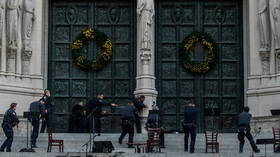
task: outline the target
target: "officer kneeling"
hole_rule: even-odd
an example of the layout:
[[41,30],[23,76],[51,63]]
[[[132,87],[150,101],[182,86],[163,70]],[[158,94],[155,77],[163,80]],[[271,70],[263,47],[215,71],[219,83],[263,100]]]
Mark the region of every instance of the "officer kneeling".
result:
[[133,141],[134,131],[135,117],[135,113],[137,110],[133,105],[132,101],[131,103],[130,101],[121,111],[121,116],[122,120],[121,124],[122,132],[119,138],[119,144],[122,144],[122,141],[124,137],[125,137],[127,133],[129,134],[128,147],[129,148],[133,148],[133,144],[132,146]]
[[15,111],[16,109],[17,104],[16,103],[12,103],[10,106],[10,110],[9,108],[5,113],[2,125],[2,127],[4,131],[5,135],[7,138],[4,142],[0,148],[0,151],[3,152],[6,147],[6,152],[11,152],[11,148],[13,140],[13,127],[17,125],[19,122],[18,118]]

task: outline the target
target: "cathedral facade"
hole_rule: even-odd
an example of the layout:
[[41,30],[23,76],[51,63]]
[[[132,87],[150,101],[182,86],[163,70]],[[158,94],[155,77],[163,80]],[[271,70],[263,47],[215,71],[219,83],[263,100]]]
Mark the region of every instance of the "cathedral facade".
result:
[[[280,46],[280,0],[274,0],[163,0],[31,0],[1,0],[0,5],[0,113],[2,115],[12,102],[19,103],[17,113],[22,116],[23,111],[27,111],[30,103],[41,98],[44,89],[50,89],[54,106],[54,121],[56,132],[67,132],[70,111],[78,99],[87,101],[98,93],[103,92],[107,100],[120,104],[117,108],[105,107],[110,114],[103,122],[104,132],[119,132],[119,117],[118,108],[124,105],[135,96],[146,95],[145,103],[151,108],[154,103],[159,106],[163,125],[167,131],[176,131],[181,130],[181,122],[183,115],[184,105],[188,103],[196,103],[200,110],[199,131],[214,127],[224,132],[232,132],[236,127],[236,115],[242,110],[243,106],[249,106],[253,115],[260,122],[265,119],[268,125],[272,120],[270,109],[280,109]],[[88,40],[77,41],[81,35],[86,34],[85,30],[100,32],[108,38],[109,46],[98,41],[103,41],[102,36],[97,34]],[[191,42],[190,53],[186,45],[187,61],[179,54],[182,44],[187,45]],[[209,43],[200,42],[205,36],[209,37]],[[78,56],[74,54],[75,49],[79,49],[82,55]],[[190,35],[196,33],[196,39],[191,40]],[[143,113],[143,117],[147,116],[147,108]],[[210,52],[216,57],[212,61],[211,57]],[[215,50],[210,46],[215,44]]]

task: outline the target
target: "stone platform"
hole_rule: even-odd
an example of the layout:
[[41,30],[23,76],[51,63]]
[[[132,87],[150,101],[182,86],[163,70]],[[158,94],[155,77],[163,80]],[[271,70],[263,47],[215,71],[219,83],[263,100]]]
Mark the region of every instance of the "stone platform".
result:
[[[164,153],[150,154],[135,154],[133,149],[128,149],[126,144],[118,145],[118,140],[119,134],[103,134],[95,139],[97,141],[112,141],[115,148],[114,153],[119,152],[125,152],[121,156],[128,157],[142,157],[146,156],[157,157],[179,157],[183,156],[198,157],[249,157],[251,153],[251,148],[249,145],[248,141],[246,141],[245,150],[243,154],[238,154],[238,142],[236,134],[219,134],[220,154],[215,154],[211,153],[205,154],[205,141],[204,134],[198,134],[196,144],[196,153],[194,154],[185,153],[183,144],[184,134],[166,134],[165,141],[166,139],[166,148],[161,151]],[[12,149],[13,153],[0,153],[0,157],[43,157],[70,156],[74,157],[81,156],[81,157],[85,156],[85,148],[81,146],[89,139],[89,134],[70,134],[56,133],[52,136],[57,139],[63,139],[65,143],[64,149],[65,153],[56,153],[59,149],[53,149],[53,153],[46,153],[47,149],[47,134],[40,134],[38,140],[37,144],[39,148],[35,149],[36,153],[16,153],[22,148],[26,147],[26,138],[24,135],[15,133],[14,143]],[[134,140],[136,142],[142,142],[146,141],[147,134],[136,134]],[[280,156],[280,154],[274,153],[272,151],[272,145],[267,145],[267,151],[268,157],[275,157]],[[261,134],[256,138],[272,138],[272,133],[265,132]],[[262,145],[260,145],[261,153],[255,155],[255,157],[259,157],[264,155],[265,147]],[[114,154],[95,154],[94,157],[104,157],[115,156]],[[5,138],[2,132],[0,134],[0,141],[2,142]],[[127,139],[126,136],[123,143],[126,143]]]

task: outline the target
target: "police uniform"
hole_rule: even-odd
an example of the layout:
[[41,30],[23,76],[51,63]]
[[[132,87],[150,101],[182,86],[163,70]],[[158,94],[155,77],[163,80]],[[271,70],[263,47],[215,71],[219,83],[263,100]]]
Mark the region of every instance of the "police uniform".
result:
[[2,125],[3,130],[4,130],[5,135],[7,138],[4,142],[0,148],[0,151],[3,152],[6,147],[6,149],[7,152],[11,152],[11,148],[13,140],[13,128],[15,125],[19,123],[19,121],[15,111],[11,108],[9,109],[5,112],[5,113]]
[[161,132],[160,133],[159,139],[160,137],[160,142],[161,148],[164,148],[165,147],[164,140],[164,129],[160,127],[161,119],[160,121],[159,112],[158,110],[152,110],[150,111],[149,112],[146,125],[146,129],[151,128],[160,128]]
[[141,133],[141,128],[142,130],[141,125],[141,119],[139,115],[139,114],[145,106],[143,102],[136,98],[133,100],[133,103],[135,107],[137,110],[137,112],[135,112],[135,121],[137,133]]
[[195,148],[196,134],[197,123],[198,109],[194,108],[196,107],[191,107],[189,106],[185,108],[184,115],[184,121],[183,126],[185,133],[184,141],[184,145],[185,151],[188,151],[188,141],[189,135],[191,136],[190,149],[190,153],[194,153]]
[[[125,137],[127,133],[129,134],[129,138],[128,143],[133,143],[134,131],[135,116],[135,112],[137,111],[135,107],[131,105],[126,105],[121,111],[121,116],[122,120],[121,124],[122,132],[119,138],[119,143],[122,144],[122,141],[124,137]],[[132,145],[130,144],[127,146],[132,147]]]
[[89,111],[92,112],[93,112],[94,116],[94,129],[95,133],[101,133],[101,117],[103,116],[102,113],[103,109],[102,111],[102,106],[106,105],[110,105],[112,103],[108,103],[106,102],[102,99],[98,98],[95,98],[89,102]]
[[45,102],[45,110],[48,112],[43,114],[44,118],[45,119],[43,119],[41,128],[40,132],[43,133],[44,133],[46,127],[48,128],[52,128],[52,107],[53,109],[52,105],[53,106],[51,102],[51,98],[49,96],[45,95],[44,94],[43,98]]
[[86,126],[86,109],[85,107],[78,104],[77,104],[72,108],[71,119],[71,132],[73,132],[80,133],[85,132]]
[[39,132],[40,118],[42,114],[44,114],[45,107],[44,105],[39,102],[41,101],[35,101],[30,104],[30,110],[31,114],[30,115],[29,120],[31,123],[33,127],[31,137],[31,147],[35,148],[37,147],[36,145],[36,141],[38,137]]
[[238,124],[238,140],[240,141],[239,152],[242,154],[245,141],[244,139],[245,137],[246,136],[250,143],[254,152],[258,152],[260,151],[257,147],[253,138],[253,137],[250,132],[250,123],[252,116],[250,113],[246,112],[243,112],[239,114],[238,119],[239,119]]

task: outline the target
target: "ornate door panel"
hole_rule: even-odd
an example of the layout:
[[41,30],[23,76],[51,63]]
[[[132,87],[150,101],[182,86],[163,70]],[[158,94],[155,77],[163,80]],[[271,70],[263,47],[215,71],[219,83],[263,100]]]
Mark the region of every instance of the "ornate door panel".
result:
[[[236,126],[236,117],[243,105],[243,64],[242,33],[242,14],[241,1],[233,0],[218,1],[212,0],[204,0],[188,1],[178,0],[174,1],[168,0],[157,0],[156,11],[157,15],[156,17],[157,31],[156,35],[157,47],[156,51],[157,55],[156,59],[157,65],[156,69],[157,73],[157,88],[159,92],[158,100],[163,118],[163,124],[168,131],[177,130],[181,130],[181,121],[183,117],[184,104],[192,102],[199,104],[200,112],[200,121],[199,125],[200,131],[212,128],[212,124],[217,128],[223,132],[232,131]],[[204,31],[211,35],[218,45],[218,60],[215,66],[207,73],[203,75],[193,74],[183,69],[179,59],[178,48],[183,39],[193,31]],[[192,56],[192,60],[205,60],[205,50],[201,46],[197,45]],[[210,117],[214,110],[214,118]]]
[[[125,105],[130,98],[133,97],[133,92],[135,88],[135,40],[135,1],[127,0],[118,1],[116,0],[51,0],[50,5],[50,31],[49,44],[49,67],[48,76],[49,80],[48,84],[53,94],[54,108],[54,120],[55,130],[59,132],[66,132],[68,128],[69,115],[73,106],[77,100],[81,99],[86,101],[95,96],[97,92],[103,92],[107,100],[115,102],[120,105]],[[110,64],[98,72],[85,72],[77,68],[72,62],[70,47],[71,43],[80,31],[90,27],[95,28],[106,33],[113,43],[113,58]],[[103,120],[103,132],[115,132],[119,131],[119,124],[118,111],[109,107],[104,107],[110,113],[108,117]],[[89,45],[84,47],[84,52],[88,58],[97,58],[100,52],[93,41]]]

